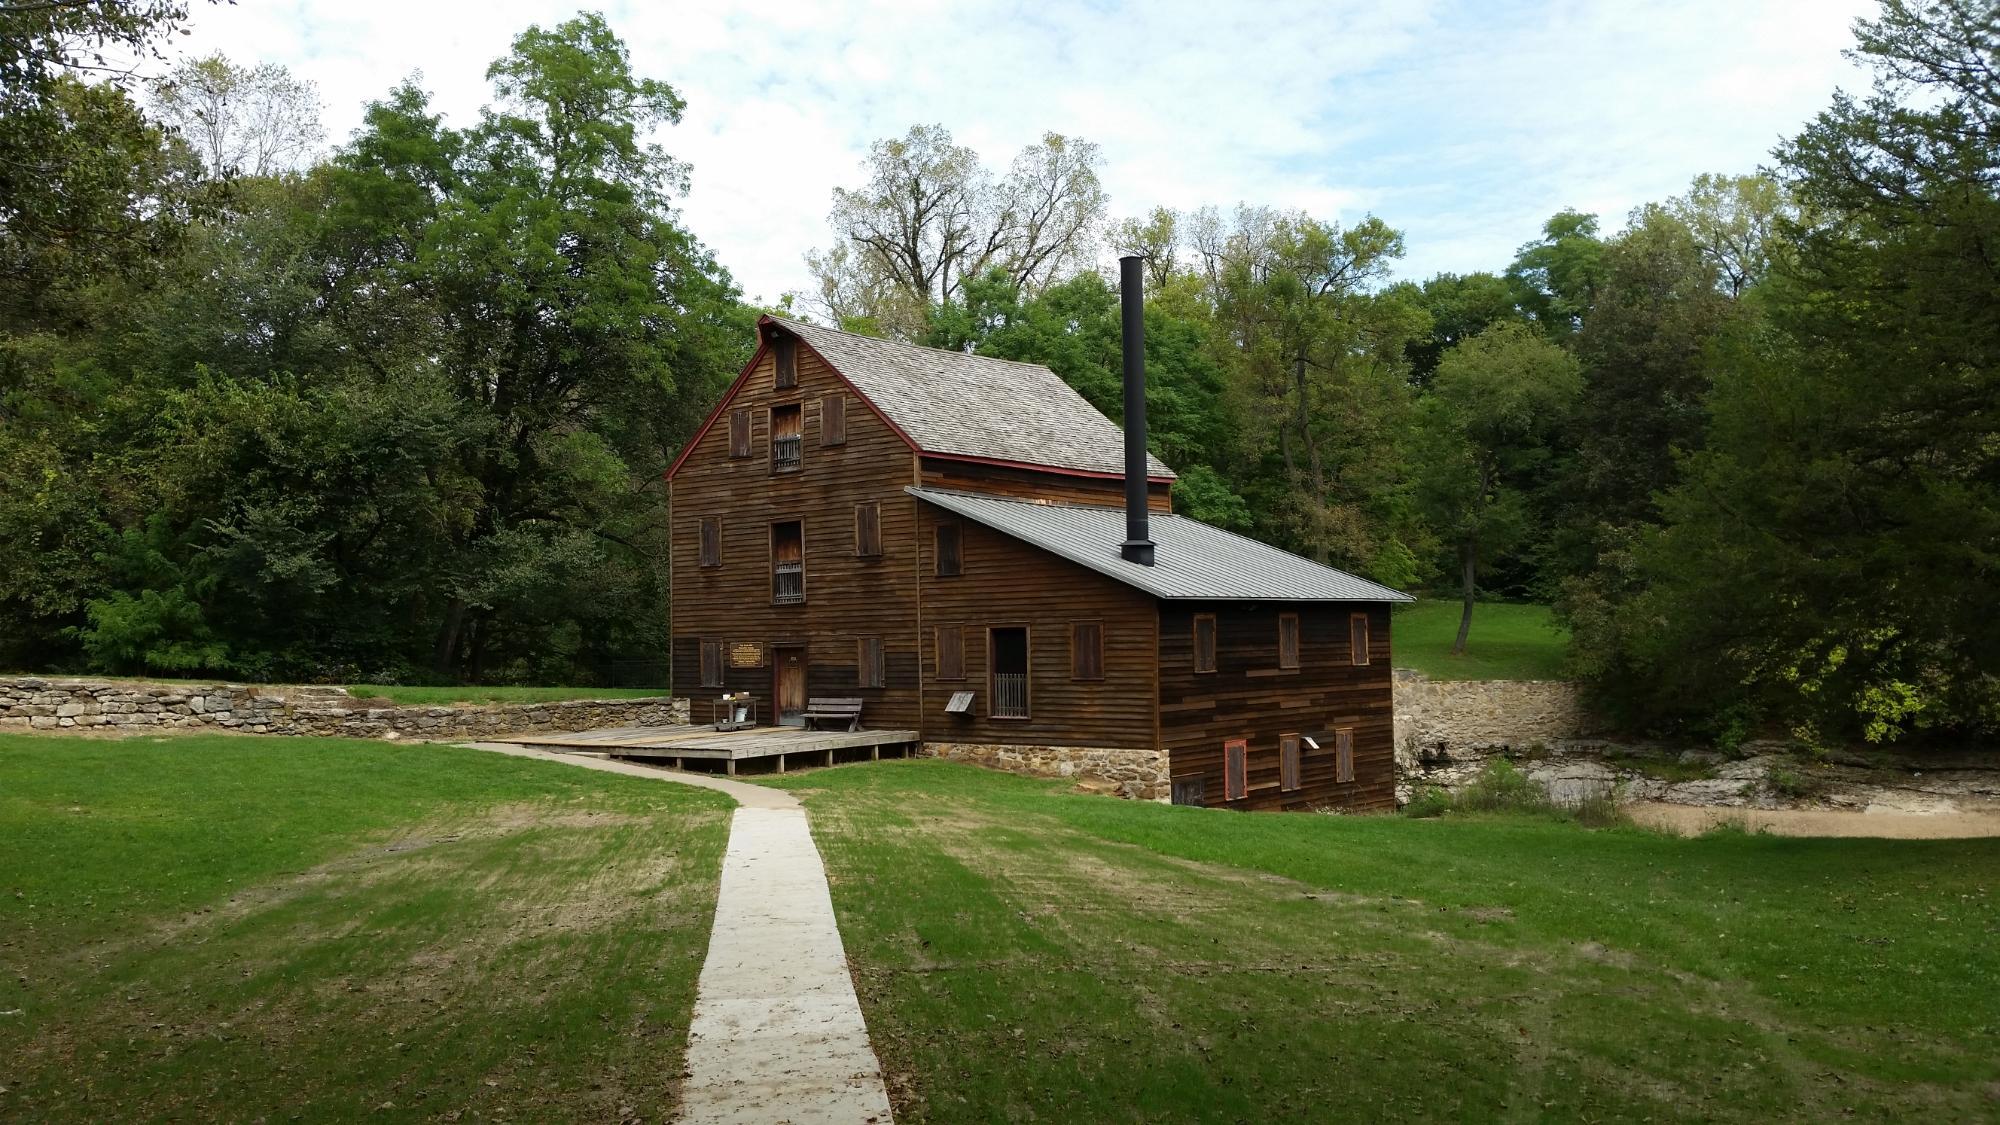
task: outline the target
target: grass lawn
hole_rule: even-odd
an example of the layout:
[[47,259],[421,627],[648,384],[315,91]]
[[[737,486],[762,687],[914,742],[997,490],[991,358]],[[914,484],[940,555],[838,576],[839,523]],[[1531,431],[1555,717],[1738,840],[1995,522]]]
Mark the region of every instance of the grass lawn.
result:
[[731,801],[703,791],[454,748],[321,739],[196,736],[108,741],[0,735],[0,1120],[581,1120],[660,1119],[670,1115],[697,976],[706,945]]
[[1687,840],[1631,829],[1592,830],[1527,818],[1435,820],[1236,814],[1070,795],[1064,786],[920,760],[840,768],[774,780],[808,800],[864,1006],[903,1121],[1137,1121],[1386,1120],[1572,1121],[1973,1120],[2000,1117],[2000,841],[1902,842],[1715,835]]
[[1441,680],[1502,679],[1561,679],[1568,637],[1547,606],[1532,604],[1480,603],[1475,606],[1466,655],[1451,655],[1462,608],[1458,601],[1424,600],[1394,608],[1391,635],[1394,665],[1417,669],[1431,678]]

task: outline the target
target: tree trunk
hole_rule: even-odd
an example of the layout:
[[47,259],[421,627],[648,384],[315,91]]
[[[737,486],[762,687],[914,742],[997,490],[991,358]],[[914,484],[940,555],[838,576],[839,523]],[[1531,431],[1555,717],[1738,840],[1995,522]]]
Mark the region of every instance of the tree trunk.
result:
[[463,600],[455,598],[450,603],[434,647],[433,669],[439,676],[450,677],[454,675],[457,652],[467,606]]
[[1476,586],[1476,540],[1469,538],[1461,546],[1462,582],[1462,613],[1456,637],[1451,651],[1451,655],[1465,655],[1473,612]]

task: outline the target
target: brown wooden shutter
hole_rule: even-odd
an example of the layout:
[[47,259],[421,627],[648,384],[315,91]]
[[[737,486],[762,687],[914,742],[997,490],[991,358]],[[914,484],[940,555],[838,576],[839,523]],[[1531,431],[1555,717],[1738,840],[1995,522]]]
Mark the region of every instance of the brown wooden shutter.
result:
[[751,421],[750,413],[746,408],[731,411],[729,419],[729,457],[734,458],[746,458],[752,456]]
[[843,446],[847,441],[845,415],[846,395],[837,393],[822,396],[820,403],[820,433],[822,446]]
[[1216,647],[1216,617],[1212,614],[1196,614],[1193,621],[1193,670],[1198,673],[1216,672],[1217,668]]
[[960,525],[954,522],[946,522],[937,524],[935,535],[935,572],[940,577],[958,576],[962,574],[962,530]]
[[1244,739],[1226,741],[1224,749],[1224,797],[1225,801],[1241,799],[1247,794],[1247,743]]
[[1077,680],[1103,680],[1103,642],[1101,622],[1078,622],[1072,624],[1072,679]]
[[964,656],[964,640],[962,627],[955,625],[937,626],[935,633],[935,645],[937,660],[937,677],[941,680],[961,680],[965,679]]
[[855,554],[862,557],[878,557],[882,554],[880,520],[880,508],[878,502],[868,502],[855,506]]
[[1364,613],[1355,613],[1350,616],[1350,645],[1351,661],[1353,665],[1368,665],[1370,661],[1370,640],[1369,617]]
[[775,386],[780,389],[792,388],[797,385],[796,340],[789,337],[781,337],[776,340],[775,351]]
[[1300,668],[1299,639],[1299,619],[1297,613],[1284,613],[1279,615],[1279,633],[1278,637],[1279,669],[1294,670]]
[[1294,791],[1301,788],[1300,752],[1301,748],[1300,736],[1294,733],[1288,733],[1280,736],[1280,787],[1282,791]]
[[699,548],[699,564],[703,567],[716,567],[722,564],[722,545],[721,522],[719,517],[701,517],[700,523]]
[[885,658],[882,640],[879,636],[865,636],[858,639],[858,686],[862,688],[881,688],[885,686]]
[[1350,783],[1355,780],[1353,731],[1350,727],[1335,730],[1336,781],[1340,783]]
[[724,643],[719,640],[702,640],[700,647],[700,687],[722,687],[724,678]]

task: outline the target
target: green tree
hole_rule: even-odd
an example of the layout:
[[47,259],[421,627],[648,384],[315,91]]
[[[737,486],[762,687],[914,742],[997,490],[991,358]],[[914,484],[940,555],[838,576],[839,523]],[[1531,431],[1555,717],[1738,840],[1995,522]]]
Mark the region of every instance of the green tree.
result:
[[1870,96],[1841,95],[1778,155],[1801,212],[1769,277],[1750,291],[1767,315],[1734,323],[1719,345],[1709,438],[1664,504],[1664,526],[1631,535],[1601,581],[1574,599],[1578,654],[1606,700],[1641,721],[1667,724],[1777,721],[1809,743],[1892,739],[1917,730],[1993,731],[2000,717],[2000,415],[2000,268],[1989,248],[2000,244],[2000,72],[1988,5],[1974,1],[1886,2],[1879,18],[1858,23],[1858,57],[1877,69]]
[[1433,525],[1457,557],[1463,609],[1452,653],[1462,655],[1468,642],[1482,563],[1531,535],[1530,500],[1553,458],[1552,439],[1559,434],[1582,385],[1579,363],[1572,356],[1525,324],[1511,321],[1499,323],[1445,353],[1422,409],[1422,482],[1419,492]]
[[1554,339],[1565,339],[1581,328],[1591,310],[1601,274],[1602,243],[1597,216],[1566,209],[1549,218],[1539,239],[1523,245],[1504,276],[1515,292],[1514,304]]

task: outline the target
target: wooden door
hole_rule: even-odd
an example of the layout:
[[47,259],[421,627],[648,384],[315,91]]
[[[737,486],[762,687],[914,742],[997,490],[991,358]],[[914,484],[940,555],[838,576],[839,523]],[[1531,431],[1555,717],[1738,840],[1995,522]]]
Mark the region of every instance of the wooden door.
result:
[[798,727],[804,725],[803,715],[807,708],[805,653],[803,647],[776,647],[774,651],[774,708],[776,720],[780,725]]

